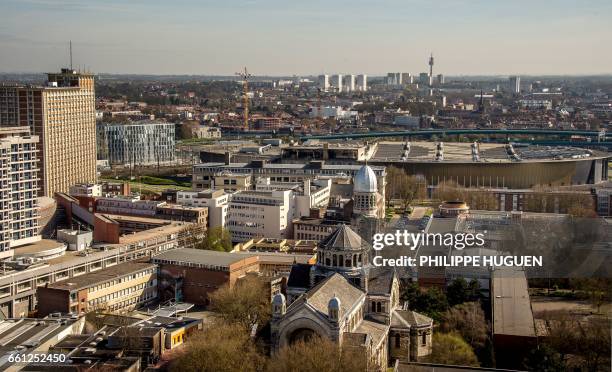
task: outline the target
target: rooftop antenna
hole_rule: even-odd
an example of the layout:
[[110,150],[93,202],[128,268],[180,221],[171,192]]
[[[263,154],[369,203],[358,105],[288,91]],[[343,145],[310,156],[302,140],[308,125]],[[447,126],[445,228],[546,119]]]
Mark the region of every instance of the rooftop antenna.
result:
[[69,44],[70,61],[70,68],[72,71],[73,67],[73,58],[72,47],[72,43],[70,39]]

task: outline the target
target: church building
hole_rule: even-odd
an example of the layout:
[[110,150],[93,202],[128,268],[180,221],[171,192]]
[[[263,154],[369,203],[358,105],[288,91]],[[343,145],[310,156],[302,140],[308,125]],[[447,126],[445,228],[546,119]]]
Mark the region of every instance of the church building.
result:
[[[275,295],[272,302],[271,340],[274,352],[299,340],[307,339],[315,335],[328,338],[342,347],[346,346],[363,348],[372,366],[384,371],[393,360],[416,361],[431,353],[433,320],[400,304],[399,281],[394,268],[378,268],[371,265],[372,247],[347,225],[340,225],[333,233],[319,243],[316,265],[294,264],[288,280],[287,296],[280,294]],[[371,190],[368,186],[355,191],[356,203],[362,211],[372,210],[372,199],[359,201],[361,191]],[[364,181],[369,179],[366,173]]]

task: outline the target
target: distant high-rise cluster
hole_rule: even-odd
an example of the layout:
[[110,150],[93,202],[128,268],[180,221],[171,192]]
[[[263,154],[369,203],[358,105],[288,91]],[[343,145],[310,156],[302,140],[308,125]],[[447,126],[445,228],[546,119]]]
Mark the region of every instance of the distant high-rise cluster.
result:
[[338,74],[332,75],[323,74],[318,76],[318,88],[325,92],[331,91],[340,92],[365,91],[367,90],[367,75],[362,74],[358,75],[349,74],[347,75]]

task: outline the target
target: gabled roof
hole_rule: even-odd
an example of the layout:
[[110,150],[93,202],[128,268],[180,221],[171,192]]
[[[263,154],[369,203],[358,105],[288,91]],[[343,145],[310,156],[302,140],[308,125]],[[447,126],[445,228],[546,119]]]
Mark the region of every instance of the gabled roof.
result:
[[[300,298],[326,317],[328,314],[328,302],[334,297],[338,298],[341,306],[341,317],[345,314],[365,295],[363,291],[353,285],[342,275],[335,273],[319,283]],[[300,301],[296,301],[289,306],[291,308]]]
[[386,267],[385,270],[371,270],[368,285],[368,294],[380,294],[387,295],[391,294],[392,286],[395,275],[395,270],[390,270]]
[[415,326],[426,326],[432,324],[433,320],[426,316],[411,310],[396,310],[392,312],[391,323],[391,327],[408,328]]
[[339,225],[339,227],[330,235],[320,242],[319,246],[321,249],[334,250],[361,250],[363,247],[363,239],[347,225]]

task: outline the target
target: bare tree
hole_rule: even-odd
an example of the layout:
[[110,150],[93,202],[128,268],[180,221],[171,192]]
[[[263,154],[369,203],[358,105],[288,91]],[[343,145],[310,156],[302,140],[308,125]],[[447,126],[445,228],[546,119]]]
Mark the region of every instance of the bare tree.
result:
[[212,310],[220,314],[220,317],[229,323],[237,323],[245,327],[249,328],[257,323],[264,324],[270,318],[270,290],[266,283],[260,278],[251,274],[238,281],[232,286],[227,285],[212,293],[210,297]]
[[257,349],[246,330],[240,324],[229,324],[221,323],[208,326],[200,333],[191,337],[187,344],[186,352],[175,360],[170,367],[170,371],[187,372],[209,372],[231,372],[235,371],[248,372],[262,371],[266,359]]
[[316,336],[308,340],[304,340],[298,341],[282,349],[269,360],[266,370],[270,372],[282,372],[287,371],[291,372],[308,371],[333,372],[348,371],[360,371],[377,370],[376,366],[368,363],[367,354],[363,349],[346,347],[340,348],[338,345],[327,339]]

